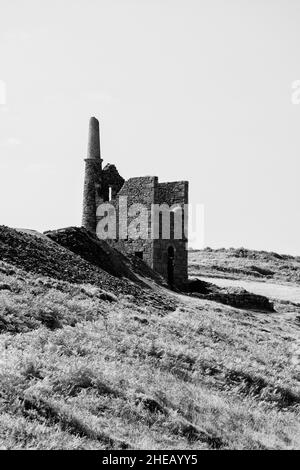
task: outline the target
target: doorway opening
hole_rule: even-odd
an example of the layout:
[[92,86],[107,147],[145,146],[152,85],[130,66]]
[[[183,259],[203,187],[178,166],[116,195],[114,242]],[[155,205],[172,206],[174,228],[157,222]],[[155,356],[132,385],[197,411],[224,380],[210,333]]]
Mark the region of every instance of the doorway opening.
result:
[[143,251],[136,251],[135,253],[135,257],[140,258],[138,259],[143,259]]
[[174,261],[175,257],[174,250],[173,246],[169,246],[168,249],[167,253],[168,257],[167,269],[168,281],[171,288],[173,288],[174,284]]

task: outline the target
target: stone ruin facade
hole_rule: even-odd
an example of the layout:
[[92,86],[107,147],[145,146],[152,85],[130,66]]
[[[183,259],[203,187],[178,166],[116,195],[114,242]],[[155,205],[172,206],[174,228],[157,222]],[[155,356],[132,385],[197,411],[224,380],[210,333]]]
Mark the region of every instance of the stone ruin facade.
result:
[[[179,287],[187,283],[187,269],[188,265],[187,252],[187,211],[183,210],[188,201],[188,181],[181,181],[160,183],[157,176],[134,177],[125,181],[119,174],[114,164],[107,164],[103,169],[100,147],[99,121],[93,116],[89,124],[88,153],[85,163],[85,170],[82,225],[91,232],[97,233],[97,226],[102,217],[97,215],[97,207],[106,202],[113,206],[116,214],[117,228],[115,238],[105,240],[122,252],[132,254],[140,258],[154,270],[167,279],[171,287]],[[148,236],[139,238],[119,237],[119,231],[120,225],[128,227],[130,219],[120,208],[125,195],[127,199],[128,208],[133,204],[141,204],[148,209],[149,219],[148,228]],[[166,204],[171,207],[181,208],[180,214],[182,226],[182,237],[178,238],[174,233],[174,215],[176,210],[170,212],[170,234],[167,239],[163,236],[162,219],[163,215],[160,213],[156,223],[158,224],[157,229],[158,237],[153,237],[153,221],[151,217],[153,204],[161,205]]]

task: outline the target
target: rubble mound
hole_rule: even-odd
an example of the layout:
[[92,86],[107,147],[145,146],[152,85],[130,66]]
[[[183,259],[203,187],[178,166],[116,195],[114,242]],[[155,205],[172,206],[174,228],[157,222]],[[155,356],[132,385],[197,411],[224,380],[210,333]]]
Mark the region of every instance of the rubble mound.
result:
[[[100,243],[84,229],[78,228],[71,228],[49,233],[47,237],[40,237],[4,226],[0,226],[0,259],[27,272],[75,284],[91,284],[116,295],[130,295],[136,303],[145,304],[150,304],[154,307],[170,309],[174,308],[174,300],[153,292],[138,273],[136,275],[132,268],[133,263],[118,251],[110,247],[104,241]],[[145,271],[149,277],[151,273],[150,268],[146,267]],[[159,279],[153,272],[153,280]],[[61,246],[56,240],[62,243]]]
[[140,276],[149,278],[160,284],[166,284],[162,277],[156,273],[141,260],[134,256],[124,254],[107,243],[106,241],[98,239],[96,235],[81,227],[71,227],[58,230],[44,232],[44,235],[65,248],[80,256],[87,261],[116,277],[125,277],[135,282],[140,282]]

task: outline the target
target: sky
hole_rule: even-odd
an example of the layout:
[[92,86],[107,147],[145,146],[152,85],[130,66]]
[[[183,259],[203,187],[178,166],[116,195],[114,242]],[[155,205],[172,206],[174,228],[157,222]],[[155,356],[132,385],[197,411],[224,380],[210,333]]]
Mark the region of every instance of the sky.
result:
[[81,224],[83,179],[89,116],[95,116],[100,120],[102,157],[105,163],[114,163],[123,177],[155,175],[162,181],[188,180],[190,184],[190,203],[194,207],[198,204],[204,207],[204,245],[212,247],[244,247],[300,255],[299,181],[300,129],[300,104],[292,101],[293,84],[300,79],[300,1],[294,0],[114,0],[0,0],[0,224],[33,229],[41,231]]

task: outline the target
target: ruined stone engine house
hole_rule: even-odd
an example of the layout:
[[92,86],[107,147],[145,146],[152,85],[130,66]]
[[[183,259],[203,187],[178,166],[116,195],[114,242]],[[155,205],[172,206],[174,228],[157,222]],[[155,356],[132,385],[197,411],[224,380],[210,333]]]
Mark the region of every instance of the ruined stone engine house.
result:
[[[85,171],[82,225],[91,232],[96,233],[98,223],[100,219],[97,215],[97,207],[106,202],[114,206],[117,216],[118,224],[123,216],[120,210],[120,197],[127,196],[127,205],[140,204],[148,208],[150,215],[152,204],[175,206],[182,209],[182,237],[178,240],[174,235],[174,213],[170,212],[170,235],[167,239],[162,236],[162,213],[159,218],[158,238],[151,237],[151,220],[149,220],[149,236],[147,237],[133,239],[128,237],[122,238],[118,237],[118,230],[115,238],[105,240],[122,252],[132,254],[142,259],[154,270],[167,279],[170,285],[179,287],[187,281],[187,240],[186,236],[187,218],[187,211],[183,211],[184,205],[188,203],[188,181],[182,181],[159,183],[157,176],[132,177],[126,181],[119,175],[115,165],[107,164],[103,169],[100,148],[99,121],[93,116],[89,123],[88,154],[85,160]],[[129,224],[130,220],[123,221],[124,224]]]

